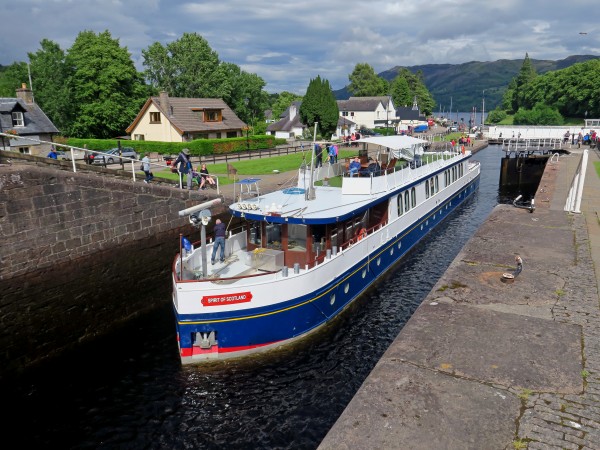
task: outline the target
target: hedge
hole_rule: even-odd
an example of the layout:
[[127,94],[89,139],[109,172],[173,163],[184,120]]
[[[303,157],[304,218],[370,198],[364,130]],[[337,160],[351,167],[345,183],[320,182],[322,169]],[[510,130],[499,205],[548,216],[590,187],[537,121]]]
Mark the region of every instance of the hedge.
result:
[[122,139],[92,139],[66,138],[66,144],[75,147],[102,151],[118,147],[120,141],[122,147],[133,147],[137,153],[144,153],[155,152],[164,155],[171,155],[178,154],[183,148],[188,148],[192,156],[206,156],[216,154],[228,154],[246,151],[249,149],[253,150],[274,148],[276,145],[288,143],[285,139],[267,135],[255,135],[248,138],[244,137],[220,139],[199,139],[188,142],[173,142],[173,143],[154,141],[142,141]]

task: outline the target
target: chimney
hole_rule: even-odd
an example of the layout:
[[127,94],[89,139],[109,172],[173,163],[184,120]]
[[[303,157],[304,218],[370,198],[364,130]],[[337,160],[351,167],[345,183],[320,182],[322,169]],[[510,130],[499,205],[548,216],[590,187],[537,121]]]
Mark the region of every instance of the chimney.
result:
[[22,83],[22,87],[21,88],[16,90],[16,96],[27,104],[32,104],[34,103],[33,98],[33,92],[29,89],[27,87],[26,83]]
[[167,92],[165,91],[161,91],[159,95],[159,101],[161,108],[166,114],[170,114],[169,101],[169,97]]

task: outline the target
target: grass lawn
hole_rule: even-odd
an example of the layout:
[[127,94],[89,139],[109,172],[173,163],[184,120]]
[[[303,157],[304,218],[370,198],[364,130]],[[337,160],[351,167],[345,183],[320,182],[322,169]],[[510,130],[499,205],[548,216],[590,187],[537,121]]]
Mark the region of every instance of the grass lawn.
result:
[[[232,161],[229,163],[238,170],[238,176],[273,174],[274,169],[280,172],[297,171],[303,162],[310,165],[310,153],[307,149],[307,152],[263,158],[257,158],[249,160]],[[227,165],[223,163],[206,165],[210,174],[219,178],[219,185],[233,184],[233,180],[227,176]],[[155,177],[169,180],[178,181],[178,174],[170,172],[168,169],[159,170],[153,171]],[[340,149],[337,157],[341,160],[345,158],[354,156],[358,154],[358,148],[353,149]]]

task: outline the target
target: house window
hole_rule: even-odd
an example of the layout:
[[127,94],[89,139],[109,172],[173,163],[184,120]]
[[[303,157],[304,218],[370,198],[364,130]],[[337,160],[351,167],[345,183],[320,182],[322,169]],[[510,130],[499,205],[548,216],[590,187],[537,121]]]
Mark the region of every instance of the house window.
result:
[[236,138],[237,136],[237,132],[235,131],[230,131],[228,132],[227,133],[227,138]]
[[12,122],[13,126],[24,126],[24,122],[23,113],[21,112],[12,112]]
[[342,114],[343,117],[347,117],[348,116],[348,112],[347,111],[343,111]]
[[161,123],[161,116],[160,112],[150,112],[150,123]]
[[18,149],[20,154],[25,154],[29,155],[30,153],[30,148],[28,147],[19,147]]
[[135,134],[134,136],[134,140],[140,141],[144,141],[145,140],[145,136],[142,134]]
[[206,110],[205,113],[205,122],[220,122],[221,120],[221,111],[219,110]]

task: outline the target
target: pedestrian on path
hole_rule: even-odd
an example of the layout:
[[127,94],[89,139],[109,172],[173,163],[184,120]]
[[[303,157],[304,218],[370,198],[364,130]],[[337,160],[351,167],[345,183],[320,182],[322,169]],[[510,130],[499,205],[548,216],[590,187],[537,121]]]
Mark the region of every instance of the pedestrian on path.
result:
[[193,178],[192,173],[192,165],[190,159],[190,152],[188,148],[184,148],[177,158],[172,164],[177,167],[178,175],[179,173],[180,188],[183,188],[183,176],[186,175],[187,190],[192,190],[192,182]]
[[145,178],[144,182],[148,184],[154,177],[151,171],[150,164],[150,160],[148,156],[147,155],[143,155],[142,162],[142,168],[145,174]]

